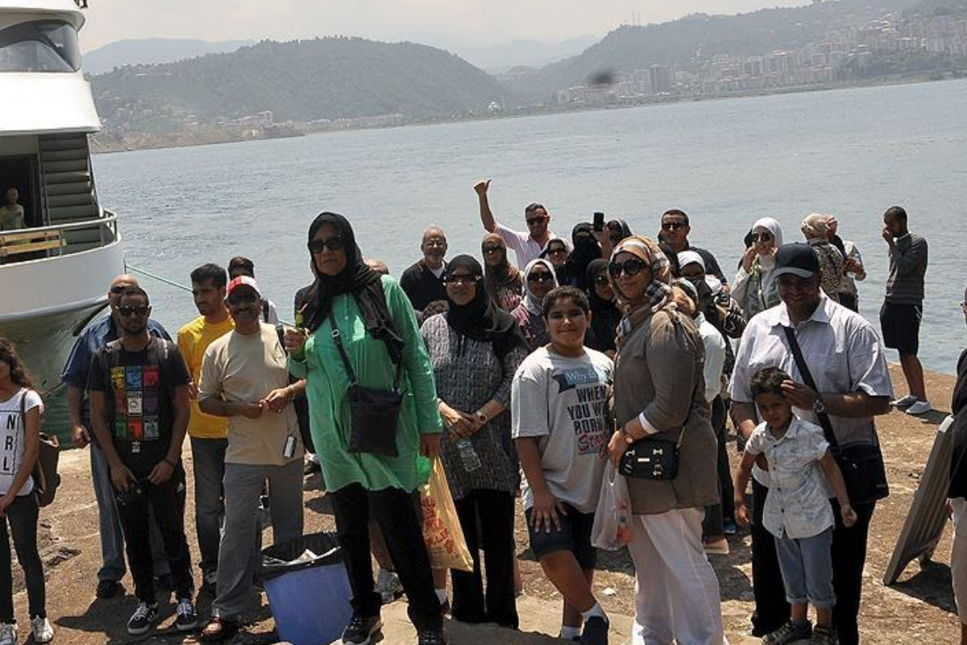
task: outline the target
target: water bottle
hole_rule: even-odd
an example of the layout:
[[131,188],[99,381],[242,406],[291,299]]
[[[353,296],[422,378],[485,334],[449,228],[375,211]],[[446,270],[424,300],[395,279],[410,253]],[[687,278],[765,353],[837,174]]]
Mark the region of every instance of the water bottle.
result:
[[457,441],[456,445],[464,467],[467,472],[473,472],[481,468],[482,464],[479,457],[476,452],[470,439],[464,438]]

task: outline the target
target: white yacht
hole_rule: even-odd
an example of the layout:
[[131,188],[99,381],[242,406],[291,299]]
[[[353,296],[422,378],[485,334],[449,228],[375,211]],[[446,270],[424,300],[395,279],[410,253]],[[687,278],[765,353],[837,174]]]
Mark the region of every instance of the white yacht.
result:
[[106,305],[107,284],[125,267],[115,214],[104,209],[98,200],[87,137],[101,128],[89,84],[83,76],[77,36],[85,17],[72,0],[0,0],[0,216],[10,188],[16,188],[24,214],[22,224],[19,217],[0,219],[0,227],[14,225],[18,228],[0,230],[0,334],[15,342],[41,391],[50,391],[59,384],[59,375],[77,335]]

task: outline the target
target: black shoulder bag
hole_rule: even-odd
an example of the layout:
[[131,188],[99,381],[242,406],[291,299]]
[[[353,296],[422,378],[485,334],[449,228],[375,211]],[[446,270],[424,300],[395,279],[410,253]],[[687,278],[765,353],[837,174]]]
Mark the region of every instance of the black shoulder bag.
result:
[[399,455],[396,445],[397,426],[403,399],[400,385],[402,376],[402,360],[396,363],[396,370],[393,389],[389,391],[372,389],[359,385],[356,375],[342,342],[340,333],[331,310],[328,317],[332,330],[332,337],[339,353],[350,382],[349,395],[351,411],[351,431],[348,451],[356,453],[366,453],[394,457]]
[[[825,437],[831,448],[831,452],[841,470],[851,502],[855,504],[871,503],[888,496],[889,491],[884,462],[877,436],[874,431],[874,443],[841,447],[835,434],[828,413],[817,414]],[[782,326],[784,331],[789,347],[805,385],[820,393],[806,363],[792,327]]]

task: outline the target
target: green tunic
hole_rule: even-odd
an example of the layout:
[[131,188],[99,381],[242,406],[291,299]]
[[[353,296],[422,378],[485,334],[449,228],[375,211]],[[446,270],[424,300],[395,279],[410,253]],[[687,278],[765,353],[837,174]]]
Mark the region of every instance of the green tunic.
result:
[[[368,490],[396,488],[411,492],[427,481],[430,468],[428,460],[419,454],[420,434],[443,433],[432,369],[410,301],[394,278],[384,275],[382,283],[389,311],[397,331],[405,343],[403,388],[404,395],[396,441],[399,454],[396,458],[347,451],[351,429],[351,413],[348,399],[349,379],[331,335],[331,325],[327,319],[306,341],[304,361],[289,357],[289,370],[296,378],[306,378],[312,437],[323,469],[327,490],[334,491],[357,482]],[[354,297],[349,294],[334,297],[332,311],[344,346],[361,386],[389,390],[393,385],[395,369],[384,343],[366,333],[364,321]]]

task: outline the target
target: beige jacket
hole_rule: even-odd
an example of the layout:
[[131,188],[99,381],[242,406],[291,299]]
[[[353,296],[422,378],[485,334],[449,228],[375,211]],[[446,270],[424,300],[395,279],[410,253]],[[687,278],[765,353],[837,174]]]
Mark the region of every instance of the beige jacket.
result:
[[614,375],[614,413],[618,424],[623,425],[643,412],[649,423],[660,432],[654,437],[677,440],[685,422],[685,434],[681,445],[678,476],[673,480],[665,481],[627,478],[634,514],[642,515],[663,513],[673,509],[708,506],[719,503],[716,438],[710,422],[710,409],[704,398],[704,349],[700,335],[692,320],[672,307],[667,306],[639,321],[619,342]]

